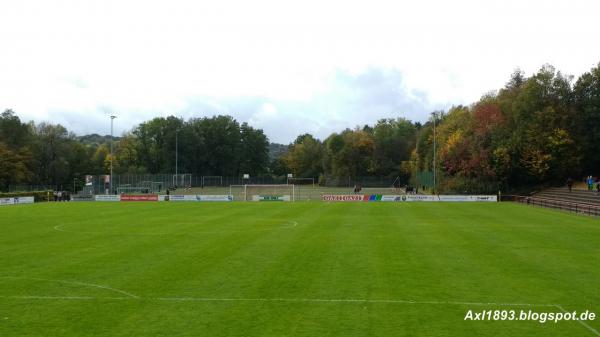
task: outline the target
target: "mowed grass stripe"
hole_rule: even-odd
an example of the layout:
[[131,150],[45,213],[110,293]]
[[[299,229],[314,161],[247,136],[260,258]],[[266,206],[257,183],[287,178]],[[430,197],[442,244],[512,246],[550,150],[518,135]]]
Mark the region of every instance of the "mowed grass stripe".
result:
[[[141,299],[123,300],[67,300],[0,297],[0,322],[0,335],[67,336],[154,336],[158,335],[263,336],[423,336],[468,335],[494,336],[531,335],[547,336],[586,335],[586,329],[574,322],[544,325],[534,322],[464,322],[466,309],[481,309],[481,305],[456,302],[495,302],[489,308],[507,309],[500,302],[550,304],[556,300],[568,310],[598,310],[598,294],[595,282],[599,276],[596,244],[600,235],[597,219],[511,204],[429,203],[305,203],[205,203],[53,204],[0,208],[0,275],[54,279],[102,285],[132,293]],[[105,290],[34,281],[8,282],[0,280],[0,296],[70,296],[105,298],[117,295]],[[98,234],[57,232],[52,227],[65,222],[73,229],[88,227]],[[299,222],[294,228],[275,225],[279,220]],[[163,235],[136,235],[161,230],[169,230]],[[242,228],[261,229],[256,231],[218,231]],[[421,302],[413,306],[403,300]],[[596,321],[589,325],[598,329]]]

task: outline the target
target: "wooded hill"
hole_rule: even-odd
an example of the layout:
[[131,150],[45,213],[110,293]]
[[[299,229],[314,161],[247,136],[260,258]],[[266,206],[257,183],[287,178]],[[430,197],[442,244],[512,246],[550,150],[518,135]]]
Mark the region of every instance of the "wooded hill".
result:
[[[456,106],[446,111],[436,112],[436,160],[441,191],[488,191],[564,181],[570,176],[575,179],[587,175],[599,173],[600,163],[598,148],[600,141],[600,65],[575,80],[547,65],[529,77],[519,70],[513,73],[503,88],[486,94],[478,101],[469,106]],[[114,173],[173,173],[175,169],[175,144],[178,139],[179,158],[178,171],[200,175],[238,176],[243,173],[281,176],[291,172],[297,177],[400,176],[415,183],[416,172],[430,172],[433,168],[433,117],[423,124],[400,118],[381,119],[373,124],[340,131],[322,140],[308,134],[299,135],[291,145],[271,144],[264,132],[229,116],[202,117],[185,120],[171,116],[166,118],[155,118],[138,125],[129,132],[114,138]],[[0,190],[16,184],[45,184],[69,186],[73,180],[87,174],[108,174],[110,165],[109,136],[91,135],[77,136],[59,124],[24,122],[11,109],[0,114]]]

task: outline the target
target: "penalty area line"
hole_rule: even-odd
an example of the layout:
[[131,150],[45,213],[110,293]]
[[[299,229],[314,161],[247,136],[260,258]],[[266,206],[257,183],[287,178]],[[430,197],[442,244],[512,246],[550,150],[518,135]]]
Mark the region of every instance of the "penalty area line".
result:
[[[600,332],[599,332],[595,329],[583,321],[578,319],[577,322],[578,322],[589,331],[593,334],[597,336],[600,336]],[[564,309],[561,305],[555,304],[553,306],[561,311],[566,314],[568,311]]]

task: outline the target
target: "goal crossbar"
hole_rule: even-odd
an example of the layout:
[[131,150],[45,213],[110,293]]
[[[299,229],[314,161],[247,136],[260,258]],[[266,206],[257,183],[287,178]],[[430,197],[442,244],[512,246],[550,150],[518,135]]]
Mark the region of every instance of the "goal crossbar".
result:
[[296,190],[295,185],[291,184],[246,184],[242,185],[230,185],[230,189],[229,194],[234,196],[235,201],[235,196],[239,193],[235,193],[234,189],[240,191],[238,199],[246,201],[252,200],[252,195],[269,195],[278,196],[289,195],[291,201],[295,201],[296,197]]
[[287,180],[287,184],[302,185],[312,185],[313,189],[315,186],[315,178],[311,178],[297,177],[299,178],[292,177],[288,177]]

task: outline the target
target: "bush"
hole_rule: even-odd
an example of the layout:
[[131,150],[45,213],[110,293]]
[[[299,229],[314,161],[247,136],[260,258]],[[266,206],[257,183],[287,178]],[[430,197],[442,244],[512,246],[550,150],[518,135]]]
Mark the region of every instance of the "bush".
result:
[[33,196],[36,203],[37,202],[43,202],[48,201],[48,196],[49,194],[51,199],[52,197],[52,191],[33,191],[29,192],[18,192],[4,193],[0,193],[0,198],[20,197]]

